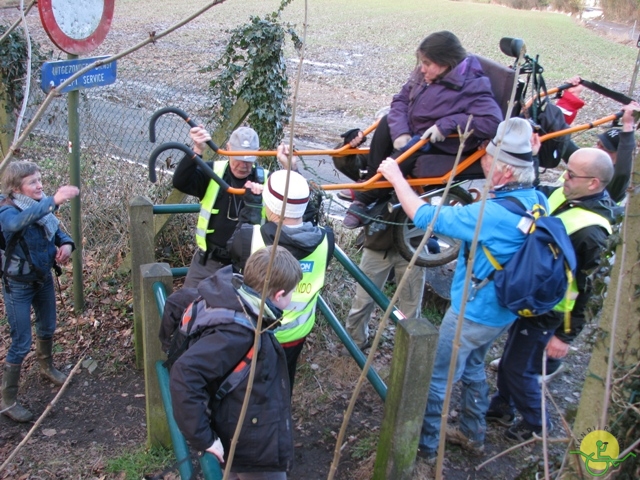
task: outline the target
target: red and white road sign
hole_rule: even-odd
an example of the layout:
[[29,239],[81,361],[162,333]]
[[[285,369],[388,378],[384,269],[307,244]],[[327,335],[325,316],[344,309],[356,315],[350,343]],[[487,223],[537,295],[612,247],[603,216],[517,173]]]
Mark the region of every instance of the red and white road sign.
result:
[[62,50],[68,53],[77,55],[86,54],[96,49],[105,38],[109,30],[113,16],[115,0],[38,0],[38,7],[42,23],[50,39]]

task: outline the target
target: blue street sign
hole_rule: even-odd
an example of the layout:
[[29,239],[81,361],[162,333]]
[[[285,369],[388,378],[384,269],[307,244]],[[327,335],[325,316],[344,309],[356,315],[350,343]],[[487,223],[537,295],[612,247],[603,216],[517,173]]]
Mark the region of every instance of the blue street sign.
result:
[[[46,93],[59,85],[78,71],[99,60],[109,58],[108,56],[100,57],[86,58],[62,61],[46,62],[43,64],[41,74],[41,88]],[[62,90],[63,93],[75,90],[108,85],[115,83],[116,79],[116,60],[107,64],[100,66],[88,71]]]

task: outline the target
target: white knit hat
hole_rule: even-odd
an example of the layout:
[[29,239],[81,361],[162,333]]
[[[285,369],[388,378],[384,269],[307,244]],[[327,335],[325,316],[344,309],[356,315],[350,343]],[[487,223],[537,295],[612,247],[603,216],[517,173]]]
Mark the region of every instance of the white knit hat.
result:
[[[305,211],[309,200],[309,188],[306,180],[301,174],[292,171],[290,177],[288,194],[284,217],[287,218],[302,218]],[[280,215],[282,207],[282,201],[284,197],[287,173],[286,170],[280,170],[271,174],[268,179],[267,185],[262,194],[265,205],[275,214]]]
[[533,166],[533,161],[531,143],[531,138],[533,130],[529,122],[522,118],[514,117],[500,123],[496,134],[493,140],[487,145],[486,149],[487,153],[495,157],[495,153],[497,150],[497,142],[502,138],[501,148],[497,158],[500,162],[519,167]]

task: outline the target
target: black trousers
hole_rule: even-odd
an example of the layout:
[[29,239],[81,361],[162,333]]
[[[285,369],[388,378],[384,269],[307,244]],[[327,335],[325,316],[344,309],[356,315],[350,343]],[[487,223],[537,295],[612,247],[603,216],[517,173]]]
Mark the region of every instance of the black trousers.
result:
[[[377,170],[382,161],[388,157],[397,158],[401,153],[394,150],[388,124],[387,116],[385,115],[380,121],[375,131],[371,141],[367,165],[367,174],[364,179],[367,180],[377,173]],[[356,199],[367,205],[384,198],[389,197],[393,189],[389,188],[383,189],[362,190],[354,192]],[[400,169],[405,176],[409,175],[412,171],[416,161],[420,154],[416,153],[404,161],[400,165]]]
[[293,389],[298,358],[303,348],[306,338],[306,336],[301,342],[296,344],[292,346],[282,346],[286,357],[289,376],[290,384],[290,392],[292,396]]

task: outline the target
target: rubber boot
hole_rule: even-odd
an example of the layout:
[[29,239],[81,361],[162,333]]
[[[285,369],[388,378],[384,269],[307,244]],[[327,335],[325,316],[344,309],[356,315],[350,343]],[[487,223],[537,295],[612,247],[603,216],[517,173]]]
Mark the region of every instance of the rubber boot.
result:
[[5,363],[3,373],[1,390],[2,396],[0,403],[0,411],[14,421],[22,423],[31,421],[34,415],[28,410],[20,405],[17,401],[17,397],[19,384],[21,365]]
[[63,385],[67,378],[68,377],[56,369],[53,365],[52,357],[53,339],[46,339],[36,338],[36,353],[38,362],[42,376],[46,378],[56,385],[59,386]]

